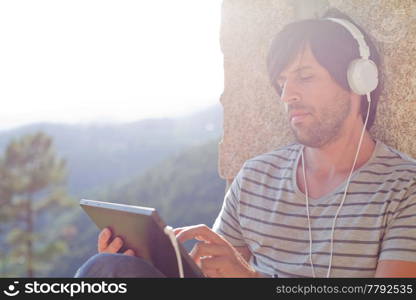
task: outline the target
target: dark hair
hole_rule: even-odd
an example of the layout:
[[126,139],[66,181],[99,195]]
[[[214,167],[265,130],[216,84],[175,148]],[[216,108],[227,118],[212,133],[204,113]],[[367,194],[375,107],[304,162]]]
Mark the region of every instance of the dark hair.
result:
[[[331,17],[345,19],[357,26],[364,36],[366,42],[370,50],[370,59],[374,61],[378,68],[379,72],[379,83],[377,87],[371,94],[371,105],[367,127],[369,130],[374,123],[377,105],[382,87],[382,83],[380,63],[380,57],[377,50],[368,34],[359,26],[352,21],[351,18],[335,9],[331,9],[320,19],[310,19],[294,22],[287,25],[277,34],[272,43],[268,55],[267,62],[269,77],[273,86],[279,94],[281,92],[276,80],[278,76],[283,70],[308,43],[312,52],[319,63],[328,71],[338,84],[346,90],[350,90],[347,78],[347,70],[351,61],[360,57],[358,44],[349,31],[341,25],[329,20],[323,19]],[[368,107],[368,101],[361,101],[361,114],[364,121]]]

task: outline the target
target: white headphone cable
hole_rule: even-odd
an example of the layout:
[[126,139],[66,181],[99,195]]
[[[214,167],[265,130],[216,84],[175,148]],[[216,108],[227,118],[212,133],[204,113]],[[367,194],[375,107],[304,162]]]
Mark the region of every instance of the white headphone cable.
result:
[[306,180],[305,164],[304,161],[303,148],[301,154],[302,161],[303,175],[305,187],[305,195],[306,203],[307,215],[309,234],[309,253],[310,263],[312,271],[313,278],[315,278],[316,277],[313,263],[312,258],[312,237],[311,228],[310,217],[308,201],[308,192]]
[[[345,200],[350,181],[358,157],[362,142],[368,120],[370,111],[371,101],[370,93],[367,93],[366,95],[368,106],[366,118],[364,123],[356,153],[354,160],[347,182],[343,196],[342,200],[335,215],[333,223],[331,232],[330,249],[330,257],[328,269],[326,278],[329,278],[332,265],[333,251],[333,240],[336,222],[339,213],[342,207]],[[308,225],[309,229],[310,247],[309,252],[312,271],[313,277],[315,277],[315,273],[312,258],[312,237],[310,219],[308,200],[308,193],[306,179],[305,166],[304,161],[303,148],[301,154],[302,159],[302,163],[303,173],[305,188],[305,194],[307,213]]]
[[165,226],[164,230],[165,234],[167,234],[170,239],[171,242],[176,254],[177,262],[178,265],[179,275],[180,278],[184,278],[183,266],[181,257],[180,253],[177,239],[172,229],[173,228],[169,226]]

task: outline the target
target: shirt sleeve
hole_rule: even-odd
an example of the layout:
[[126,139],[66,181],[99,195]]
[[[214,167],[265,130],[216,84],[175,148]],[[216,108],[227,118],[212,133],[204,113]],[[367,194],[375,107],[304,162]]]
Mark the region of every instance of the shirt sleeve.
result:
[[239,216],[239,199],[240,195],[241,179],[243,176],[243,167],[234,179],[231,185],[224,198],[223,204],[220,212],[214,223],[212,229],[217,233],[221,235],[231,243],[232,245],[237,247],[242,246],[246,246],[245,242],[240,225]]
[[380,252],[379,260],[399,260],[416,262],[416,178],[411,185],[408,192],[399,205],[393,215],[391,220],[386,229],[382,242]]

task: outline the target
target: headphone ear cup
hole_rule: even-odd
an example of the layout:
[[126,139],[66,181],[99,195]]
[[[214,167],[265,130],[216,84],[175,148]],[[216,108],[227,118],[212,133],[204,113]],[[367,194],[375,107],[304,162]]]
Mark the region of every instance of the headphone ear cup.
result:
[[348,82],[350,87],[353,92],[359,95],[365,95],[375,90],[378,84],[378,72],[376,64],[372,60],[360,58],[352,61],[349,66],[347,74]]

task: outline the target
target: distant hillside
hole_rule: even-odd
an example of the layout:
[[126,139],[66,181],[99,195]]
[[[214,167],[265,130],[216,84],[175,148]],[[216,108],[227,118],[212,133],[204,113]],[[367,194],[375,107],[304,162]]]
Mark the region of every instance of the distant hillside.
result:
[[[218,175],[217,165],[218,161],[218,140],[216,139],[202,145],[192,147],[163,161],[145,172],[141,176],[133,178],[117,185],[113,185],[97,193],[82,195],[83,197],[112,202],[119,202],[143,206],[149,206],[157,208],[162,216],[168,224],[174,227],[204,223],[211,226],[220,210],[224,195],[225,183]],[[72,232],[69,238],[71,253],[60,259],[54,271],[47,276],[72,276],[78,267],[90,256],[96,253],[96,245],[98,230],[81,209],[77,207],[71,215],[67,214],[64,218],[60,218],[57,225],[65,228],[64,232]]]
[[22,127],[17,129],[0,132],[0,150],[2,151],[12,138],[18,137],[29,132],[42,131],[53,137],[59,156],[64,157],[67,161],[69,176],[68,184],[70,193],[79,195],[86,190],[106,185],[122,179],[137,175],[170,155],[177,153],[191,146],[203,143],[210,139],[217,138],[221,135],[222,127],[222,115],[221,106],[218,104],[208,109],[189,116],[175,119],[151,119],[125,124],[91,125],[78,125],[38,124]]

